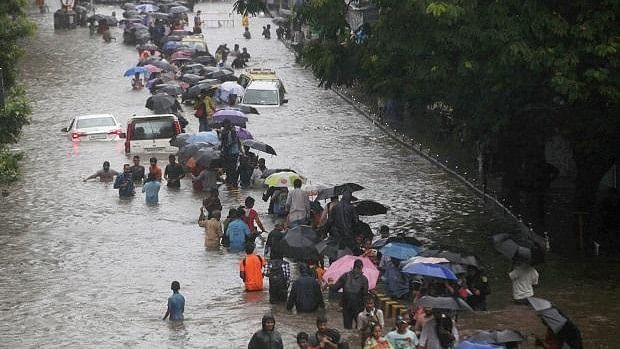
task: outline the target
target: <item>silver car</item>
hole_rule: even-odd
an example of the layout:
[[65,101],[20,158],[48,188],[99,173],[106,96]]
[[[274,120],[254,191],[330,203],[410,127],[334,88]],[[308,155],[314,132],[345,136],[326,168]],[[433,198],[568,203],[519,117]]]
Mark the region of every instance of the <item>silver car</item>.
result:
[[72,119],[70,125],[67,127],[60,130],[66,133],[71,141],[76,141],[90,140],[95,141],[112,141],[119,140],[124,131],[113,115],[109,114],[97,114],[95,115],[80,115]]

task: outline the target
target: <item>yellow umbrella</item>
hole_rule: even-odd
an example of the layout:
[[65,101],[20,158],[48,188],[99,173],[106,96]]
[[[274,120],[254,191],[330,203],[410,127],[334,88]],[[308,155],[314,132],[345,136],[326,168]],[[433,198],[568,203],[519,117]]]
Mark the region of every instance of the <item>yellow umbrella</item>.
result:
[[296,173],[286,171],[288,172],[278,172],[273,174],[269,176],[265,179],[264,184],[270,187],[292,187],[295,180],[298,179],[302,180],[302,183],[305,182],[305,178]]

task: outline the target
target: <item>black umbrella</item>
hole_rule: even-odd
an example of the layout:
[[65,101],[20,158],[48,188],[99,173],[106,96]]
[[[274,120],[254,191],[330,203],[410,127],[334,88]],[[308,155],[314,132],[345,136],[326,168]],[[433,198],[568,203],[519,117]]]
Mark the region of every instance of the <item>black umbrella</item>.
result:
[[214,89],[221,83],[217,80],[215,80],[216,82],[215,84],[211,83],[199,83],[189,88],[184,96],[185,100],[197,97],[198,95],[207,93],[210,89]]
[[151,110],[156,114],[167,114],[171,112],[172,108],[175,103],[175,97],[165,94],[157,94],[152,96],[147,99],[145,107]]
[[184,82],[186,82],[190,84],[195,84],[202,80],[202,77],[198,75],[194,74],[185,74],[181,76],[180,80]]
[[326,256],[332,260],[338,258],[338,242],[335,241],[330,238],[323,240],[316,244],[315,247],[319,254],[322,255]]
[[354,206],[358,215],[365,216],[370,216],[382,214],[386,214],[388,210],[388,207],[378,202],[371,200],[363,200],[352,203],[353,207]]
[[191,157],[194,158],[197,164],[202,167],[208,167],[212,165],[217,162],[219,162],[221,154],[219,150],[215,150],[214,148],[204,148],[199,150]]
[[354,192],[365,189],[364,187],[358,184],[354,183],[347,183],[339,185],[332,187],[334,188],[329,188],[319,191],[318,196],[317,194],[316,200],[324,200],[328,199],[332,197],[342,195],[346,191]]
[[193,58],[193,60],[194,62],[202,64],[206,66],[214,66],[216,63],[215,58],[212,56],[208,55],[206,56],[200,56]]
[[173,96],[177,96],[182,94],[183,92],[182,88],[180,86],[172,84],[159,84],[152,87],[156,94],[157,93],[164,93]]
[[238,81],[238,77],[232,74],[228,75],[226,75],[219,78],[219,79],[223,82],[231,81],[236,82]]
[[580,331],[576,325],[561,310],[545,299],[533,297],[529,297],[528,301],[546,326],[548,326],[567,347],[568,348],[572,348],[579,349],[583,348],[582,340]]
[[[234,75],[233,74],[233,73],[226,70],[217,70],[219,71],[210,72],[205,75],[206,78],[213,79],[217,79],[221,81],[228,81],[223,79],[225,77]],[[236,81],[236,78],[235,80],[232,81]]]
[[168,9],[168,13],[173,14],[178,14],[182,13],[191,12],[190,9],[184,6],[174,6]]
[[459,253],[443,250],[423,250],[419,255],[423,257],[431,257],[444,258],[452,263],[479,268],[479,264],[475,256],[464,256]]
[[169,14],[161,12],[152,12],[154,13],[150,13],[150,16],[155,19],[167,19],[169,18]]
[[244,146],[249,146],[249,147],[269,154],[276,155],[277,155],[275,149],[274,151],[273,147],[265,143],[251,139],[247,139],[242,142]]
[[153,60],[153,61],[149,63],[165,71],[174,71],[175,67],[169,63],[162,60]]
[[203,142],[199,142],[191,144],[181,147],[177,154],[180,163],[184,163],[188,160],[195,154],[202,149],[214,149],[214,145],[209,143]]
[[481,331],[467,339],[468,341],[478,343],[498,344],[513,343],[518,343],[522,342],[525,338],[520,332],[513,330],[506,329],[508,330],[503,330]]
[[418,306],[437,309],[456,310],[461,310],[474,311],[465,301],[458,297],[440,297],[424,296],[420,298],[416,303]]
[[532,256],[531,251],[528,247],[525,247],[520,245],[512,239],[511,235],[503,233],[504,234],[497,234],[492,237],[494,247],[501,254],[507,258],[512,260],[514,259],[518,259],[526,261],[530,261]]
[[158,46],[154,44],[150,43],[144,43],[146,44],[137,45],[136,49],[137,48],[139,50],[146,50],[151,51],[155,50],[155,51],[159,50]]
[[297,226],[288,230],[281,242],[281,248],[284,256],[286,257],[304,260],[318,260],[318,253],[315,246],[319,241],[318,234],[310,226],[302,225],[301,226]]
[[128,10],[124,12],[123,11],[122,16],[125,18],[134,18],[139,16],[140,12],[139,12],[135,10]]
[[242,105],[239,105],[235,107],[245,114],[254,114],[258,115],[260,114],[258,110],[254,107]]

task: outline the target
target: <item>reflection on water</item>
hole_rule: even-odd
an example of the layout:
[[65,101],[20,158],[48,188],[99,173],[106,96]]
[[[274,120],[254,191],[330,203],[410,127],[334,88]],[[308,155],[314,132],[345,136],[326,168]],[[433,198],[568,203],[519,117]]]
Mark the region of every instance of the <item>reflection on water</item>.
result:
[[[121,43],[121,31],[112,32],[120,40],[105,45],[99,36],[90,36],[87,29],[53,32],[51,14],[34,16],[40,31],[27,45],[29,54],[22,66],[22,77],[35,104],[32,125],[25,129],[19,147],[28,154],[23,166],[23,177],[9,197],[0,199],[0,244],[2,248],[0,283],[0,338],[7,347],[35,346],[95,348],[100,347],[186,347],[239,348],[245,346],[252,333],[260,328],[262,313],[273,311],[287,348],[293,346],[296,331],[314,332],[314,316],[296,316],[268,303],[266,293],[243,293],[237,267],[243,255],[203,251],[203,231],[195,223],[199,213],[200,195],[192,193],[189,182],[184,180],[181,190],[161,189],[159,207],[148,207],[140,193],[131,201],[120,200],[110,184],[80,181],[109,160],[117,171],[130,160],[123,153],[122,143],[71,143],[60,131],[75,114],[113,113],[122,124],[133,114],[145,113],[146,91],[134,91],[122,73],[137,61],[136,50]],[[482,203],[460,185],[377,130],[332,92],[318,88],[311,73],[294,64],[294,57],[277,40],[242,39],[240,27],[205,30],[211,51],[221,43],[245,45],[252,56],[251,66],[274,68],[287,86],[289,103],[277,109],[266,109],[259,115],[251,115],[248,127],[256,138],[272,145],[280,156],[266,156],[268,167],[293,167],[316,183],[358,182],[368,188],[355,195],[387,203],[392,208],[387,215],[367,218],[372,227],[387,223],[393,230],[405,230],[429,241],[439,241],[486,257],[495,256],[486,239],[491,233],[515,230],[513,224],[486,211]],[[187,303],[184,324],[175,324],[161,321],[172,280],[179,280]],[[507,263],[487,258],[488,269],[496,284],[490,305],[503,306],[509,291],[504,278]],[[568,296],[560,302],[583,325],[587,320],[587,303],[571,304],[573,297],[586,296],[578,289],[564,289]],[[249,190],[238,193],[221,193],[224,210],[242,203],[246,195],[260,197],[260,191]],[[261,26],[269,22],[266,18],[254,18],[251,23],[252,36],[259,39]],[[332,303],[330,325],[341,328],[341,318]],[[228,11],[230,5],[202,4],[197,8]],[[610,328],[601,322],[590,331],[599,334]],[[265,213],[267,205],[258,199],[257,210]],[[197,124],[190,114],[190,130],[197,130]],[[475,323],[476,319],[465,317],[462,324]],[[112,12],[112,7],[101,7],[98,12]]]

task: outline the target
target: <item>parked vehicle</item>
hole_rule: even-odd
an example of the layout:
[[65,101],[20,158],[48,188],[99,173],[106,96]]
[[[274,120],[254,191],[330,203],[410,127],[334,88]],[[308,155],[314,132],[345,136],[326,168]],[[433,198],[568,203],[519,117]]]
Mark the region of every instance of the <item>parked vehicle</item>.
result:
[[61,131],[67,133],[70,140],[75,141],[91,140],[94,141],[111,141],[118,140],[123,133],[122,128],[113,115],[109,114],[95,114],[93,115],[80,115],[72,119],[69,126],[61,129]]
[[284,98],[284,93],[285,93],[283,85],[277,80],[257,80],[250,82],[246,89],[240,105],[255,107],[276,107],[288,102],[288,100]]
[[178,149],[171,146],[169,142],[171,138],[181,133],[181,126],[177,117],[172,114],[158,114],[157,115],[135,116],[128,119],[125,143],[125,153],[130,154],[143,153],[175,153]]

